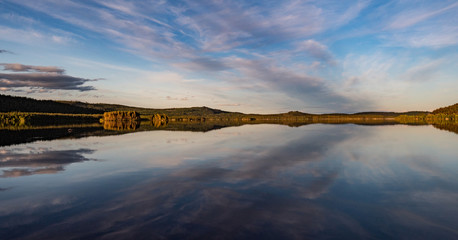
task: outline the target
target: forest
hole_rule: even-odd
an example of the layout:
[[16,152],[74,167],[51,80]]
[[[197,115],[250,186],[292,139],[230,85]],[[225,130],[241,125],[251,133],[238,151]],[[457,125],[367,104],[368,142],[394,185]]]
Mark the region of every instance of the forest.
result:
[[445,107],[439,108],[433,111],[432,113],[435,114],[458,114],[458,103],[456,103],[456,104]]
[[84,107],[77,106],[59,102],[51,100],[38,100],[30,98],[5,95],[0,95],[0,112],[25,112],[48,113],[55,113],[78,114],[102,114],[105,112],[103,110]]

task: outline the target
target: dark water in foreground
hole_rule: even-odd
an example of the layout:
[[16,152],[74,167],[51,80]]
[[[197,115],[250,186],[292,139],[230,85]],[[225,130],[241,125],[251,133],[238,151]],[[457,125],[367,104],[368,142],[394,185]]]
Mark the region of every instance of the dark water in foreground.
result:
[[160,131],[136,132],[120,135],[41,141],[0,147],[0,239],[246,239],[458,239],[458,135],[428,126],[382,126],[326,125],[317,124],[293,128],[279,125],[249,125],[220,129],[206,132]]

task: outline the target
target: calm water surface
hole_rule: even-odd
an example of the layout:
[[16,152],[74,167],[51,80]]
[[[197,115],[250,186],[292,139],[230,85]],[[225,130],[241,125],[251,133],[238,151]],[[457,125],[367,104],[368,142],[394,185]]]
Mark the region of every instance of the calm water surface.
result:
[[293,128],[279,125],[255,125],[225,128],[208,132],[153,131],[137,132],[122,135],[62,140],[44,141],[0,147],[0,239],[259,239],[458,239],[458,135],[428,126],[382,126],[326,125],[317,124]]

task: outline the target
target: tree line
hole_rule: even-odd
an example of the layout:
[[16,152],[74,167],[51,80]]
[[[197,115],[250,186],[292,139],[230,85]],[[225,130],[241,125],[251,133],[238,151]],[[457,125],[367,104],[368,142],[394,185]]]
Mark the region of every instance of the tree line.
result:
[[37,100],[30,98],[5,95],[0,95],[0,112],[28,112],[51,113],[56,113],[79,114],[103,114],[103,110],[92,109],[83,107],[75,106],[68,104],[50,100]]

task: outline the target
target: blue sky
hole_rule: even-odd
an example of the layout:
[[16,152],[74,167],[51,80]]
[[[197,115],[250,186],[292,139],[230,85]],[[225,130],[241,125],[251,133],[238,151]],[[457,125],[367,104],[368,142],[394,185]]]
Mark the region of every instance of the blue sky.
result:
[[0,0],[0,93],[38,98],[114,103],[157,108],[203,106],[233,111],[260,113],[272,113],[296,110],[313,113],[335,112],[429,110],[458,102],[458,1],[452,1],[271,1],[227,1],[223,0],[203,1],[137,1],[115,0],[72,1],[68,0],[12,1]]

